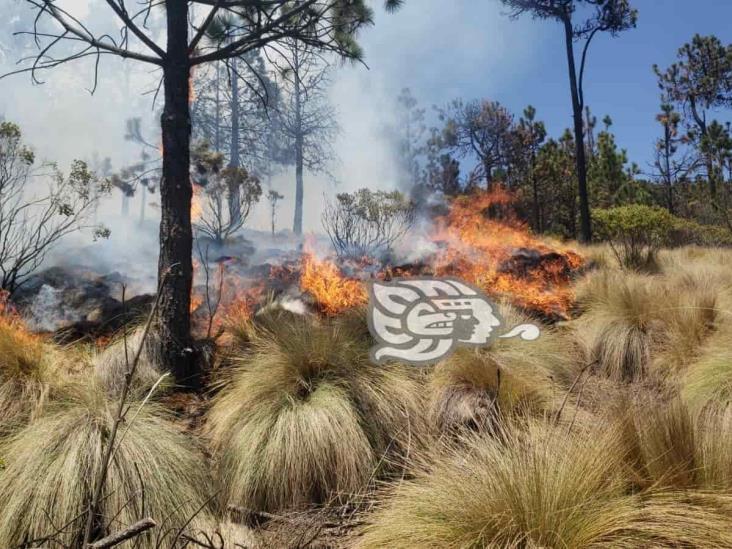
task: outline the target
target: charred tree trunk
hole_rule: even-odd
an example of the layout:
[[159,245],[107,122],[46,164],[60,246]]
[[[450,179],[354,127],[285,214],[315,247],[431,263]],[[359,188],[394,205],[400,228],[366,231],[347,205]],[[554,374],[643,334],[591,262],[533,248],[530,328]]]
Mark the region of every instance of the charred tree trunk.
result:
[[[239,150],[240,136],[240,104],[238,74],[236,64],[236,60],[232,58],[231,103],[231,127],[230,158],[229,167],[235,169],[241,166]],[[230,224],[235,227],[238,224],[241,217],[241,191],[240,187],[237,183],[237,178],[233,177],[230,185],[228,189],[228,204]]]
[[583,106],[580,98],[574,53],[573,39],[573,30],[571,20],[568,16],[564,21],[566,49],[572,100],[576,154],[576,162],[580,208],[580,241],[587,243],[591,242],[592,235],[587,177],[586,152],[584,142]]
[[492,161],[484,160],[483,165],[484,171],[485,173],[486,189],[490,191],[492,184],[493,180],[492,173],[493,165]]
[[296,137],[295,141],[296,165],[296,182],[295,205],[295,211],[293,227],[293,232],[297,235],[302,235],[303,217],[304,183],[303,180],[304,158],[304,143],[302,123],[302,105],[299,60],[297,48],[295,48],[294,55],[294,82],[295,104],[295,125]]
[[192,238],[191,215],[192,186],[189,172],[191,127],[189,100],[188,17],[188,2],[168,2],[166,6],[167,28],[167,55],[165,61],[163,78],[165,103],[161,120],[163,147],[163,175],[161,185],[161,204],[160,249],[158,276],[161,295],[156,320],[158,350],[164,366],[172,371],[178,384],[193,388],[199,386],[199,373],[194,362],[190,336],[190,297],[192,282]]

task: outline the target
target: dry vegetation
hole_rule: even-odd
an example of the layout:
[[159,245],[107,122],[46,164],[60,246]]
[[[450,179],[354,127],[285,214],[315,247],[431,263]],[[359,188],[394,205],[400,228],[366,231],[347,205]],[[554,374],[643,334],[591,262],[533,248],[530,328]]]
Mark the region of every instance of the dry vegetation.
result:
[[[137,541],[137,547],[404,547],[552,547],[732,547],[732,252],[697,248],[663,251],[654,275],[621,270],[606,248],[583,250],[595,263],[576,283],[577,307],[574,320],[545,327],[538,341],[499,340],[489,349],[460,351],[431,369],[417,369],[400,365],[372,366],[367,358],[370,341],[362,309],[331,319],[297,315],[270,306],[254,317],[232,318],[199,427],[175,417],[150,391],[161,377],[154,358],[143,353],[122,431],[99,513],[114,518],[106,529],[122,528],[148,515],[159,525]],[[99,469],[127,365],[124,338],[102,352],[59,348],[25,331],[18,319],[6,311],[0,323],[0,547],[16,547],[64,526],[56,537],[68,546],[79,541],[78,521],[89,498],[89,481]],[[500,312],[510,326],[529,320],[505,304]],[[139,332],[127,337],[128,353],[140,344]]]

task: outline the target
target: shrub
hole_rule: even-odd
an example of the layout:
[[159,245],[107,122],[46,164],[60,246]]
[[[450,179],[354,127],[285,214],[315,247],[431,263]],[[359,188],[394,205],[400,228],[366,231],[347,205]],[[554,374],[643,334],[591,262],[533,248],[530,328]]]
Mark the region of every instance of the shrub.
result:
[[703,225],[689,219],[676,218],[673,229],[670,236],[670,243],[674,245],[692,245],[715,247],[732,247],[732,231],[728,228],[715,225]]
[[[53,165],[42,166],[49,173],[43,194],[34,194],[29,190],[37,189],[33,179],[40,174],[33,151],[23,143],[20,127],[10,122],[0,122],[0,233],[2,237],[0,244],[0,287],[13,293],[40,266],[51,249],[64,237],[84,227],[92,227],[89,222],[91,215],[101,196],[109,191],[109,185],[99,181],[84,162],[76,160],[72,163],[69,173],[66,177]],[[110,231],[102,226],[95,226],[94,237],[107,237]]]
[[[58,402],[38,419],[6,440],[0,448],[5,467],[0,474],[0,547],[17,547],[25,540],[43,537],[66,525],[56,537],[65,547],[78,544],[84,528],[85,509],[91,498],[91,479],[98,478],[103,461],[103,446],[112,426],[116,403],[108,399],[105,391],[91,380],[69,388],[66,399]],[[167,420],[164,411],[149,402],[123,426],[116,453],[109,470],[105,492],[99,511],[109,529],[116,531],[146,516],[152,516],[159,525],[158,533],[183,527],[186,520],[204,507],[206,489],[210,484],[204,473],[203,460],[192,442]],[[154,548],[155,534],[137,538],[137,547]]]
[[260,180],[241,167],[223,167],[224,159],[222,154],[211,151],[206,143],[196,143],[192,151],[192,171],[194,180],[199,190],[194,212],[194,224],[197,231],[212,240],[216,245],[220,246],[242,229],[252,209],[260,200],[262,193]]
[[323,225],[339,257],[360,258],[367,256],[374,256],[388,252],[392,245],[408,231],[414,221],[415,212],[412,203],[399,192],[373,191],[364,188],[352,193],[341,193],[336,196],[336,201],[326,203],[322,218]]
[[235,366],[220,379],[221,392],[215,396],[206,426],[217,460],[217,471],[224,504],[265,511],[299,507],[334,500],[343,501],[365,489],[372,478],[383,477],[400,470],[401,462],[419,446],[425,430],[419,386],[410,369],[397,365],[382,367],[370,364],[361,326],[354,330],[337,321],[325,321],[289,314],[272,318],[258,314],[247,326],[245,340],[249,350],[238,355]]
[[676,218],[665,209],[635,204],[607,209],[593,209],[593,219],[597,236],[611,244],[614,253],[620,264],[628,268],[646,270],[651,270],[655,269],[656,254],[660,247],[669,243],[671,233],[674,228]]

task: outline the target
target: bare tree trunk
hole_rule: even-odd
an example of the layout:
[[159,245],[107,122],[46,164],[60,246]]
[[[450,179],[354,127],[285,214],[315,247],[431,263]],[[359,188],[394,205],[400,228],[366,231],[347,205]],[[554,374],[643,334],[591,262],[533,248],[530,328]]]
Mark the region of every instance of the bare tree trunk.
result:
[[275,235],[275,222],[276,208],[276,204],[277,203],[273,202],[271,208],[271,233],[273,238]]
[[576,162],[578,182],[578,188],[580,207],[580,240],[585,243],[591,243],[592,235],[587,178],[586,153],[585,149],[582,105],[580,100],[574,53],[572,22],[567,17],[564,21],[568,68],[571,90],[573,113],[576,154]]
[[[239,168],[241,164],[239,151],[240,133],[240,107],[239,86],[236,60],[232,58],[231,105],[231,128],[230,157],[229,168]],[[241,217],[241,202],[240,195],[241,191],[240,186],[236,184],[236,178],[232,178],[233,184],[230,185],[228,191],[228,199],[229,217],[232,225],[237,225]]]
[[221,146],[221,113],[220,90],[220,66],[221,62],[216,60],[215,100],[215,118],[214,141],[214,148],[216,153],[220,152]]
[[145,220],[146,197],[147,189],[145,186],[140,186],[141,199],[140,222],[139,220],[140,225],[143,225]]
[[670,160],[671,156],[671,131],[668,125],[665,125],[664,132],[664,155],[665,169],[666,173],[665,176],[667,191],[667,206],[669,213],[674,214],[673,189],[673,182],[671,172],[671,164]]
[[158,279],[162,283],[160,302],[156,317],[157,340],[163,365],[172,371],[178,384],[194,388],[199,385],[199,373],[194,363],[190,335],[190,297],[192,282],[192,238],[191,215],[192,187],[189,170],[191,125],[189,99],[188,20],[188,2],[168,2],[166,6],[167,28],[167,56],[164,68],[164,110],[161,118],[163,149],[163,175],[161,186],[160,254],[159,258]]
[[532,154],[530,169],[530,179],[533,192],[533,206],[534,230],[538,233],[543,233],[543,229],[541,221],[539,199],[538,181],[535,172],[535,160]]
[[302,106],[301,95],[299,58],[297,49],[295,46],[293,63],[295,68],[294,75],[295,111],[296,141],[295,144],[296,151],[296,182],[295,205],[295,211],[293,227],[293,232],[297,235],[302,235],[303,217],[304,184],[303,180],[304,149],[304,142],[302,132]]

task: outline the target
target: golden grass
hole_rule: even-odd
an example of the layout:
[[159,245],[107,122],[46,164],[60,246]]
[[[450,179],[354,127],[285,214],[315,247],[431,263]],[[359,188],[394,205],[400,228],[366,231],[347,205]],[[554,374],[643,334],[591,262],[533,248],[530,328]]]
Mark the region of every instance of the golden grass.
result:
[[[111,342],[108,346],[92,355],[91,360],[95,375],[105,389],[112,395],[119,395],[124,387],[126,373],[133,362],[136,353],[142,342],[143,328],[138,328],[130,331],[127,336],[120,335]],[[154,354],[155,344],[154,340],[155,335],[153,330],[147,336],[137,365],[132,387],[133,394],[144,395],[155,385],[163,374],[161,362]],[[156,393],[170,387],[171,381],[167,377],[164,383],[157,387]]]
[[732,330],[732,317],[726,308],[732,303],[729,282],[715,270],[698,267],[694,269],[670,269],[665,274],[653,276],[624,272],[612,269],[600,270],[589,274],[577,285],[578,306],[583,314],[571,322],[575,329],[577,339],[584,351],[585,361],[597,363],[601,371],[615,381],[637,381],[653,374],[660,380],[686,368],[702,352],[705,342],[714,332],[725,327]]
[[216,454],[218,478],[224,503],[251,509],[269,511],[337,500],[342,501],[364,490],[371,480],[399,470],[399,463],[420,444],[425,431],[422,401],[418,384],[412,371],[402,366],[379,367],[370,364],[360,325],[348,327],[347,322],[319,321],[295,315],[271,313],[277,317],[257,317],[243,329],[249,351],[240,356],[238,363],[221,381],[222,391],[215,397],[207,421],[206,430]]
[[[0,447],[4,467],[0,476],[0,547],[15,547],[24,541],[45,536],[64,525],[69,526],[57,535],[57,539],[69,546],[79,542],[84,523],[84,510],[90,498],[92,480],[99,477],[105,440],[112,427],[115,403],[107,398],[106,391],[93,382],[69,386],[66,400],[57,403],[33,423],[8,438]],[[202,459],[193,442],[170,423],[160,408],[149,403],[137,414],[138,405],[132,401],[133,410],[121,431],[118,448],[110,468],[100,512],[107,522],[107,528],[116,531],[146,516],[152,516],[160,526],[158,533],[179,527],[203,505],[209,485]],[[139,538],[136,547],[155,548],[153,535]]]
[[712,336],[698,358],[691,363],[681,379],[682,388],[681,393],[683,398],[692,407],[696,409],[702,408],[710,402],[727,403],[732,402],[732,332],[725,331]]
[[732,496],[732,407],[715,404],[700,410],[691,410],[681,399],[674,399],[663,405],[656,401],[639,402],[630,407],[625,416],[624,429],[629,448],[628,452],[637,480],[641,485],[680,490],[697,490],[720,493]]
[[[576,374],[578,358],[574,354],[571,343],[555,329],[549,326],[542,326],[542,336],[536,341],[527,342],[518,338],[495,341],[489,349],[461,349],[435,366],[429,378],[430,423],[441,432],[458,432],[466,428],[473,430],[491,428],[501,417],[527,413],[540,414],[555,409],[564,392]],[[502,305],[500,312],[508,327],[532,321],[507,305]]]
[[82,355],[71,350],[63,350],[27,330],[19,317],[2,307],[0,311],[0,438],[10,433],[26,424],[40,413],[50,394],[65,382],[68,372],[81,367],[77,363]]
[[509,425],[496,437],[482,436],[468,440],[460,450],[435,455],[430,463],[417,472],[414,479],[402,482],[389,493],[369,520],[358,548],[413,548],[518,547],[524,548],[651,547],[687,546],[702,547],[730,546],[732,533],[725,525],[730,520],[728,496],[701,492],[661,491],[634,492],[628,478],[627,439],[617,423],[605,424],[587,432],[567,433],[566,427],[543,422],[530,422],[529,427],[517,428]]

